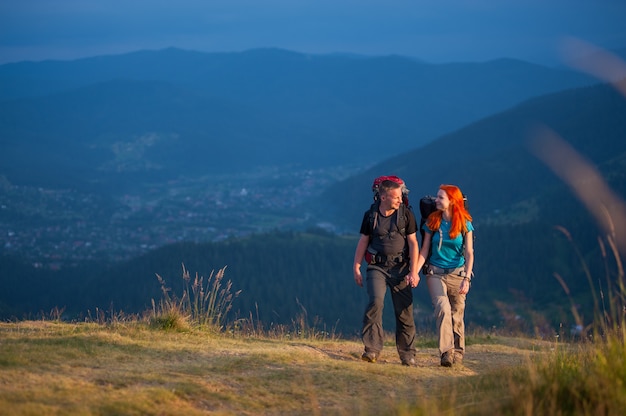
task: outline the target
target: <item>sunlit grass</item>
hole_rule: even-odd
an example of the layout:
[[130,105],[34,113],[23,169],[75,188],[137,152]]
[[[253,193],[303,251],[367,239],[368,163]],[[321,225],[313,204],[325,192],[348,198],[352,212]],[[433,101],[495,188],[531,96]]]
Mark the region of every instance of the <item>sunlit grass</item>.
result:
[[[362,346],[359,340],[302,338],[294,339],[234,336],[227,332],[217,333],[192,327],[184,332],[156,330],[139,320],[125,325],[31,321],[0,324],[0,408],[12,414],[158,414],[204,414],[208,413],[241,414],[384,414],[399,406],[409,410],[414,402],[429,408],[428,392],[433,392],[438,380],[455,380],[474,376],[485,368],[476,359],[463,369],[443,369],[438,365],[436,349],[419,348],[418,355],[419,367],[407,368],[401,365],[393,346],[386,348],[378,364],[372,365],[360,361]],[[492,344],[474,346],[476,357],[495,357],[492,364],[506,367],[518,365],[526,353],[511,347]]]
[[624,334],[612,334],[605,340],[597,344],[585,343],[558,350],[514,371],[509,380],[510,401],[502,406],[504,412],[510,414],[565,414],[588,415],[598,414],[609,415],[625,414],[626,408],[626,350],[624,346]]
[[0,324],[0,409],[8,409],[9,414],[178,414],[359,414],[433,415],[508,414],[598,414],[620,414],[625,408],[626,359],[623,330],[604,333],[593,340],[571,344],[519,337],[504,337],[487,332],[468,333],[468,352],[464,366],[448,369],[439,366],[434,337],[423,337],[419,343],[416,368],[401,367],[390,333],[378,364],[366,364],[359,359],[363,344],[358,340],[322,337],[310,329],[290,338],[281,333],[254,334],[232,332],[228,324],[219,332],[188,320],[185,331],[171,331],[140,318],[108,324],[90,323],[71,324],[53,321],[31,321]]

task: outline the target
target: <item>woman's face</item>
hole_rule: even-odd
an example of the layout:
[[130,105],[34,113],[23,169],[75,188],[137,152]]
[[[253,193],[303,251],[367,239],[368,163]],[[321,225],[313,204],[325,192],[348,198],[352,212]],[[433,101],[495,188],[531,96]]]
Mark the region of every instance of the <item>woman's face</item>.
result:
[[450,200],[447,194],[444,190],[440,189],[437,193],[436,200],[436,206],[438,210],[444,211],[448,210],[448,209],[450,205]]

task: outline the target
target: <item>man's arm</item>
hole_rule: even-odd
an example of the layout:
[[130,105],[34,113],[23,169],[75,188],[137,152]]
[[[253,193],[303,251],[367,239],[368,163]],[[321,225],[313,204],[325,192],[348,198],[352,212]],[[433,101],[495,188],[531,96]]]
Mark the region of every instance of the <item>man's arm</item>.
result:
[[367,248],[369,244],[369,236],[361,234],[360,238],[357,244],[354,257],[353,268],[354,279],[357,284],[362,287],[363,285],[363,280],[361,272],[361,265],[363,261]]
[[407,276],[407,283],[412,287],[416,287],[419,283],[420,278],[419,275],[418,263],[419,251],[419,244],[415,233],[407,234],[407,242],[409,247],[409,251],[410,261],[409,268],[410,270]]

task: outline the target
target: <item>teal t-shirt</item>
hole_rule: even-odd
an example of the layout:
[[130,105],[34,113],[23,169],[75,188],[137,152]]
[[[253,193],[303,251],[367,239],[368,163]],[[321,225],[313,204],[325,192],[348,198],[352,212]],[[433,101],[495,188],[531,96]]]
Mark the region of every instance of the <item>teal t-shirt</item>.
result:
[[[458,235],[454,240],[449,237],[450,223],[442,220],[440,230],[434,232],[428,228],[425,223],[422,227],[426,233],[433,235],[431,242],[431,255],[429,261],[431,265],[441,268],[457,268],[465,265],[463,237],[462,233]],[[468,232],[474,230],[472,223],[467,220],[467,226]]]

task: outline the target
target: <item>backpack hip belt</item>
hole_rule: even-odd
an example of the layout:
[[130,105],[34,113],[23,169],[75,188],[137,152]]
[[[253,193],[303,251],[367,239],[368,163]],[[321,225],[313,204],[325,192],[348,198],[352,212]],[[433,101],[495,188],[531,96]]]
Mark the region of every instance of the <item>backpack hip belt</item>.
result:
[[392,255],[386,255],[378,253],[371,253],[371,259],[369,264],[383,264],[388,262],[401,263],[408,260],[408,256],[403,252]]
[[433,275],[431,274],[443,275],[452,274],[460,276],[464,278],[466,274],[463,266],[455,268],[440,268],[436,266],[430,265],[425,266],[426,274]]

